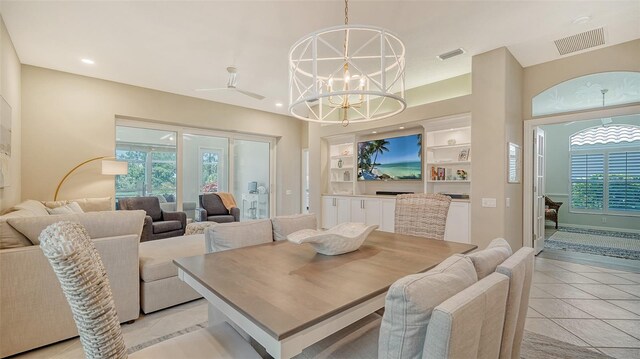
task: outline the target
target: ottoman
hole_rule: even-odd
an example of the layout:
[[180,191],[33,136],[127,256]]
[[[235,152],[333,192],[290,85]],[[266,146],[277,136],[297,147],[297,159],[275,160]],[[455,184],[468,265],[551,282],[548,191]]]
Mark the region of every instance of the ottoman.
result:
[[149,313],[196,299],[202,296],[178,278],[178,270],[172,261],[177,258],[206,254],[204,234],[188,235],[168,238],[140,243],[139,247],[140,289],[141,310],[145,313]]

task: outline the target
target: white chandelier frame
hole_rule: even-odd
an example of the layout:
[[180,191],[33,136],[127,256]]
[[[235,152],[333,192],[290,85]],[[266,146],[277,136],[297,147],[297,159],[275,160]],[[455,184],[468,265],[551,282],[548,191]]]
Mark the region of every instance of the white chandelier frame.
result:
[[[405,47],[402,41],[394,34],[383,28],[364,25],[341,25],[319,30],[308,35],[297,41],[291,48],[289,52],[289,113],[299,119],[312,122],[332,124],[341,123],[346,126],[347,124],[374,121],[394,116],[406,109],[405,92]],[[347,68],[359,73],[352,78],[359,79],[360,85],[352,89],[343,87],[337,91],[332,88],[332,80],[343,81],[339,74]],[[329,74],[318,74],[318,64],[325,61],[333,61],[340,64]],[[376,40],[380,43],[380,53],[372,55],[360,55],[359,52]],[[376,70],[365,73],[358,62],[364,60],[371,61],[379,58],[380,66],[376,66]],[[349,41],[355,34],[365,34],[368,40],[360,44],[353,52],[349,52],[352,45]],[[336,41],[324,38],[336,32],[344,32],[344,43],[337,47],[330,43]],[[336,55],[332,57],[318,57],[318,43],[323,45]],[[345,111],[353,110],[357,117],[349,118],[335,114],[341,109]],[[346,100],[346,107],[336,106],[332,99],[336,97],[340,101]],[[301,65],[311,63],[311,71],[305,70]],[[382,106],[388,101],[392,101],[391,110]],[[360,100],[355,106],[349,102],[354,97]]]

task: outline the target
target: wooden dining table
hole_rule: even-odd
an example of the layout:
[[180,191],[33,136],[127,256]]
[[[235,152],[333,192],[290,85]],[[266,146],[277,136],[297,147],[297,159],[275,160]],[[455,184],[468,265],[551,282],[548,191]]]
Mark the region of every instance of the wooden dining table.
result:
[[[273,358],[289,358],[298,354],[305,348],[321,340],[383,307],[387,289],[397,280],[408,275],[427,271],[455,253],[467,253],[478,247],[471,244],[444,241],[378,231],[373,231],[359,249],[353,252],[335,256],[317,254],[309,244],[298,245],[287,241],[280,241],[220,252],[173,260],[179,271],[179,277],[210,302],[210,326],[213,320],[231,321],[264,347]],[[217,312],[215,319],[211,311]]]

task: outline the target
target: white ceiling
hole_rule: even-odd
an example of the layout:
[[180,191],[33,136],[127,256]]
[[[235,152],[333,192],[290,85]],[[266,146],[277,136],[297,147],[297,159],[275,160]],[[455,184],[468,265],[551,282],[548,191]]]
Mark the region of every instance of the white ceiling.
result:
[[[343,1],[159,1],[45,2],[0,0],[0,10],[22,63],[94,77],[272,112],[286,113],[288,89],[287,55],[291,45],[302,36],[319,29],[344,23]],[[350,5],[350,23],[382,26],[394,32],[405,42],[407,54],[406,84],[410,88],[471,72],[471,56],[506,45],[524,67],[560,58],[552,40],[605,26],[607,46],[640,38],[640,1],[351,1]],[[232,65],[239,67],[238,87],[267,96],[260,101],[232,92],[194,92],[196,88],[224,87],[227,80],[226,67]],[[468,51],[464,55],[442,62],[434,56],[459,47]],[[583,24],[572,23],[579,16],[591,16],[591,20]],[[80,63],[80,58],[92,58],[96,65]],[[283,102],[286,106],[276,109],[275,102]]]

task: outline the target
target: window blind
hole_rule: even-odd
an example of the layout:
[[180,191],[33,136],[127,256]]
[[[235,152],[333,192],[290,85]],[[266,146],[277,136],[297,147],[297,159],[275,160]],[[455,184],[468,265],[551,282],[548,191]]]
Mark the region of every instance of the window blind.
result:
[[608,181],[608,209],[615,211],[640,211],[640,152],[617,152],[608,154],[608,169],[607,173]]
[[571,207],[576,209],[599,210],[603,210],[604,186],[604,154],[601,153],[597,154],[571,154]]

